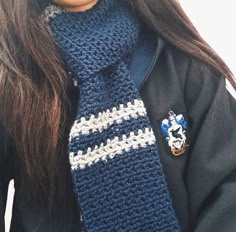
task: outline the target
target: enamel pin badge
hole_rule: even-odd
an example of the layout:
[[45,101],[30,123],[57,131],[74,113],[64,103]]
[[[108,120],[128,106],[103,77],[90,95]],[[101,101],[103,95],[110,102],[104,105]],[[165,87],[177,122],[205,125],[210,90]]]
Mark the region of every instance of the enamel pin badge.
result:
[[163,119],[161,123],[161,129],[162,133],[167,141],[173,155],[175,156],[179,156],[183,154],[186,150],[189,145],[187,143],[186,128],[187,130],[187,121],[182,114],[180,114],[176,115],[171,109],[168,114],[168,118]]

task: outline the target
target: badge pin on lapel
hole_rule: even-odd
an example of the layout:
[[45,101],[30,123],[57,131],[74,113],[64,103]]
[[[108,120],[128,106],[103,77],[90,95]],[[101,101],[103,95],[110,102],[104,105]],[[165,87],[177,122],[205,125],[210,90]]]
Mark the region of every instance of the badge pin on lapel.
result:
[[161,125],[161,130],[166,140],[167,141],[173,155],[175,156],[179,156],[183,154],[186,150],[189,145],[187,143],[186,131],[187,127],[187,121],[182,114],[180,114],[176,115],[171,109],[168,113],[168,118],[163,119]]

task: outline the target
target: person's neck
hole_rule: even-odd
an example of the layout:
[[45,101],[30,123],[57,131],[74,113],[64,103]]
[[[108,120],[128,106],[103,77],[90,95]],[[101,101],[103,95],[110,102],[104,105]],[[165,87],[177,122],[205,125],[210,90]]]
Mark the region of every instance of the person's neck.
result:
[[69,12],[83,12],[90,9],[97,4],[98,0],[93,0],[89,1],[89,2],[79,6],[70,7],[66,7],[65,10]]

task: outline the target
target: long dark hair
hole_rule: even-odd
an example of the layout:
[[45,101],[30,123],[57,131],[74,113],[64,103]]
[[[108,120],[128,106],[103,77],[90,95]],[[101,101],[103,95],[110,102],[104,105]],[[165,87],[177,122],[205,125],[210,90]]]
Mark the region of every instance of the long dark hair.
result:
[[[43,1],[23,0],[0,0],[0,116],[1,122],[6,129],[15,147],[17,156],[22,164],[21,169],[28,187],[32,187],[26,192],[31,192],[41,196],[45,195],[50,202],[65,195],[65,189],[67,185],[68,168],[67,150],[67,139],[71,122],[69,118],[71,111],[69,96],[71,81],[67,76],[57,51],[55,43],[46,23],[40,18],[44,7]],[[235,86],[232,73],[223,61],[200,36],[176,0],[134,0],[130,2],[148,26],[180,50],[210,65],[221,73]],[[22,190],[27,187],[22,183]]]

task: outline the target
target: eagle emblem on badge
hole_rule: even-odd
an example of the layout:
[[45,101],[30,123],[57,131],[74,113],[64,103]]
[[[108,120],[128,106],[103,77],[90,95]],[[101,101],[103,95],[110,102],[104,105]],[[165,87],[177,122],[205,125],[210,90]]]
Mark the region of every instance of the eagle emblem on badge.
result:
[[168,118],[163,119],[161,123],[161,130],[166,140],[167,141],[173,155],[175,156],[179,156],[183,154],[189,145],[187,143],[186,131],[187,127],[187,121],[182,114],[180,114],[176,115],[171,109],[168,114]]

